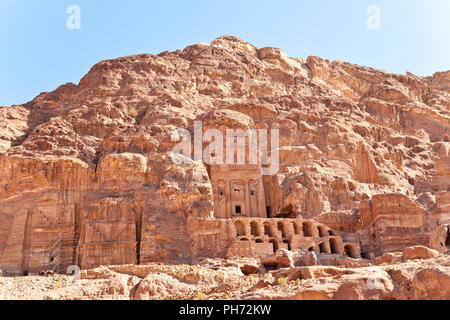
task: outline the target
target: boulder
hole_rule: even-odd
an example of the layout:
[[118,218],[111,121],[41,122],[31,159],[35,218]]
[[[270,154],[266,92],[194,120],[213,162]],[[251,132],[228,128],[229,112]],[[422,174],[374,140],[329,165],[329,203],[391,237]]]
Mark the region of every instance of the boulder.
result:
[[294,263],[295,255],[292,251],[284,250],[286,249],[281,249],[277,251],[276,256],[276,260],[278,268],[293,268],[295,264]]
[[412,282],[412,289],[415,295],[413,298],[423,300],[423,299],[440,300],[450,300],[450,268],[439,268],[427,269],[423,270],[416,274]]
[[439,256],[439,252],[436,250],[434,250],[424,246],[414,246],[406,248],[403,250],[402,259],[403,261],[419,259],[427,259],[434,258],[438,256]]
[[246,275],[255,274],[259,273],[260,269],[260,266],[256,263],[245,263],[241,265],[240,264],[240,269],[242,272],[242,273]]
[[402,259],[402,253],[398,252],[394,253],[387,253],[383,255],[380,257],[375,258],[373,262],[375,265],[390,264],[400,262]]
[[296,261],[295,266],[314,266],[319,265],[317,254],[314,252],[307,252],[299,257]]

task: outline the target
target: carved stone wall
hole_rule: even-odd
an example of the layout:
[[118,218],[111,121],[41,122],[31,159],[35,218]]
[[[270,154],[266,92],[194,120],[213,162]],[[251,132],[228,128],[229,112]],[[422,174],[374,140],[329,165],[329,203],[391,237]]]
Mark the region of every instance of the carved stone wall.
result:
[[210,170],[211,182],[214,194],[215,204],[215,217],[219,219],[230,219],[238,217],[265,217],[265,195],[262,177],[258,166],[221,165],[223,166],[213,165]]
[[[103,264],[159,262],[174,263],[191,263],[202,257],[225,257],[229,254],[266,256],[274,247],[329,252],[358,256],[359,245],[367,258],[415,244],[433,245],[442,252],[447,247],[446,229],[449,222],[450,137],[448,72],[426,77],[394,74],[341,61],[330,62],[319,57],[291,58],[278,48],[257,48],[237,38],[224,36],[208,44],[193,45],[173,52],[136,55],[99,62],[76,84],[65,84],[50,92],[44,92],[26,104],[0,108],[0,268],[12,274],[24,274],[57,265],[62,269],[72,263],[87,267]],[[173,139],[179,129],[194,135],[195,121],[203,124],[202,134],[213,128],[225,135],[228,129],[245,131],[250,129],[279,130],[279,171],[271,176],[261,176],[261,165],[223,166],[184,156],[181,163],[173,161],[173,149],[180,142]],[[320,226],[333,233],[324,236],[316,229]],[[256,155],[246,149],[245,160]],[[210,141],[200,143],[205,148]]]
[[208,220],[200,219],[192,221],[197,231],[192,235],[193,245],[193,251],[197,253],[196,260],[209,257],[248,257],[253,256],[263,258],[273,255],[279,249],[307,251],[313,251],[318,253],[339,254],[346,255],[353,258],[361,258],[359,242],[344,242],[342,237],[325,225],[316,222],[312,220],[293,219],[243,218],[238,218],[230,220]]

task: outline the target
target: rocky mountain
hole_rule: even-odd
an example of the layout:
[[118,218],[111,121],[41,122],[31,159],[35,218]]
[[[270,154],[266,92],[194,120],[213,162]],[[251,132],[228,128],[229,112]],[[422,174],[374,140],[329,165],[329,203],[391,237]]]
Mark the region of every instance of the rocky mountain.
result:
[[[173,52],[137,55],[98,62],[77,85],[68,83],[51,92],[45,92],[26,104],[0,108],[0,267],[7,273],[21,274],[36,273],[51,266],[59,268],[74,264],[86,269],[102,265],[143,264],[153,262],[194,264],[205,258],[224,258],[237,252],[244,256],[242,247],[232,247],[236,241],[249,241],[268,245],[288,249],[309,247],[321,253],[345,254],[344,245],[353,243],[346,255],[369,260],[414,245],[425,245],[445,254],[450,246],[450,71],[437,73],[429,77],[396,74],[339,61],[332,62],[317,57],[291,58],[278,48],[258,48],[237,38],[224,35],[209,44],[198,44]],[[272,175],[261,175],[259,167],[216,168],[202,161],[175,164],[171,155],[178,142],[173,139],[173,132],[183,128],[193,134],[195,121],[201,121],[205,128],[279,129],[279,171]],[[223,202],[229,216],[221,214],[222,179],[227,176],[236,190],[235,180],[246,190],[241,207],[232,196]],[[282,224],[284,218],[290,222],[309,221],[330,231],[325,235],[298,231]],[[240,232],[234,223],[242,209],[246,218],[258,218],[261,224],[255,232],[251,223]],[[318,248],[325,237],[339,237],[341,249]],[[278,219],[272,227],[279,231],[263,231],[265,219]],[[247,245],[252,254],[260,252],[257,246]],[[252,203],[253,192],[257,192],[258,200]],[[306,244],[303,237],[316,237]],[[255,237],[243,240],[244,235]]]

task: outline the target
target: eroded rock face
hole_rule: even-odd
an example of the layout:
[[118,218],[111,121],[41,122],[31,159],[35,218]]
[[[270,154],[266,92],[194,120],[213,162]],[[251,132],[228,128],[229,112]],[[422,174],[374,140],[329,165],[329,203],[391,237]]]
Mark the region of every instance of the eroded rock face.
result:
[[[377,255],[415,245],[433,246],[441,252],[450,247],[445,231],[432,232],[449,224],[450,116],[449,72],[444,72],[424,79],[411,74],[397,75],[340,61],[330,62],[317,57],[303,59],[291,58],[278,48],[257,48],[235,37],[221,37],[208,44],[192,45],[180,51],[138,55],[103,61],[95,65],[78,84],[66,84],[51,92],[42,93],[24,106],[0,107],[0,267],[7,273],[34,273],[56,265],[62,270],[73,263],[87,269],[101,265],[143,263],[152,261],[191,263],[199,256],[210,255],[225,257],[234,240],[232,223],[221,221],[220,212],[233,215],[237,209],[250,217],[314,219],[337,234],[314,235],[298,230],[276,230],[274,236],[256,240],[264,242],[258,248],[267,253],[274,241],[281,241],[275,245],[289,250],[291,234],[300,248],[309,236],[312,249],[333,253],[328,243],[320,250],[320,238],[335,236],[343,246],[337,251],[348,256]],[[206,128],[278,129],[280,133],[279,172],[269,176],[261,175],[260,167],[212,167],[200,160],[175,164],[170,153],[178,141],[171,140],[174,130],[185,129],[194,135],[194,123],[200,119]],[[241,174],[245,178],[235,186],[239,192],[245,190],[241,203],[220,211],[222,189]],[[343,295],[359,295],[359,289],[344,287]],[[251,192],[256,193],[257,200],[247,200]],[[56,248],[58,260],[51,256]]]
[[415,294],[415,299],[427,299],[450,300],[450,277],[448,268],[434,268],[432,269],[427,269],[423,270],[416,274],[412,282],[412,288]]

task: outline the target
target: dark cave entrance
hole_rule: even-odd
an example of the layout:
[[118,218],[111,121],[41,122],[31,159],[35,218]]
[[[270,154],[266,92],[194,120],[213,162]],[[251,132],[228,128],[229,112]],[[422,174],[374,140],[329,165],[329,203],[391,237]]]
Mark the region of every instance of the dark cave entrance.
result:
[[271,244],[272,242],[273,248],[274,253],[276,253],[278,249],[278,243],[275,239],[271,239],[270,242]]
[[450,226],[449,229],[447,233],[447,237],[446,240],[445,245],[450,251]]

